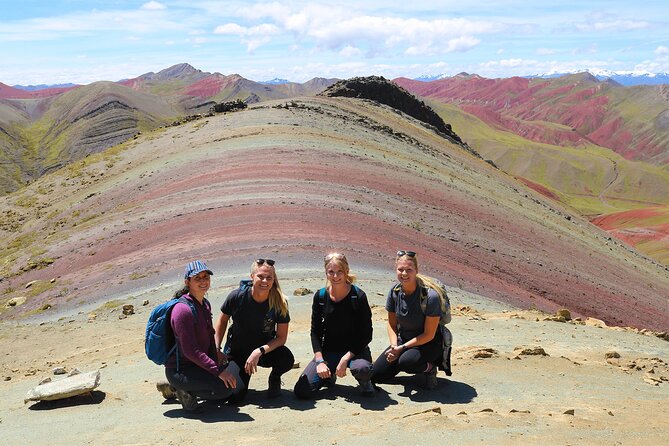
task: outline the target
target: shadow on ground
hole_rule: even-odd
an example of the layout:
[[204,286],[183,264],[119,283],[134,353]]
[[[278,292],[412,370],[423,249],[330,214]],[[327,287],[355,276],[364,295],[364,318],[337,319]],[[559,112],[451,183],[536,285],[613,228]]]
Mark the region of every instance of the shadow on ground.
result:
[[101,391],[93,391],[88,393],[71,397],[65,399],[49,401],[39,401],[28,408],[31,410],[50,410],[75,406],[88,405],[96,405],[102,403],[106,397],[106,393]]

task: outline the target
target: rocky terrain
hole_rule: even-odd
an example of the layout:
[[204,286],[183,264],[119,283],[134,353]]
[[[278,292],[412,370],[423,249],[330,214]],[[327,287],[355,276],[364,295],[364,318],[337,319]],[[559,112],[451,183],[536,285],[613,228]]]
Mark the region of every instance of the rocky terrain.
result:
[[[305,97],[254,104],[243,110],[194,120],[152,132],[43,176],[24,189],[0,198],[0,277],[0,335],[3,396],[0,413],[3,436],[12,444],[170,444],[231,441],[241,444],[265,440],[280,444],[408,444],[420,439],[432,444],[447,437],[460,444],[659,444],[666,433],[665,421],[657,415],[668,402],[667,346],[669,274],[666,268],[620,243],[560,203],[548,199],[408,115],[375,101],[337,97]],[[274,258],[283,289],[289,295],[292,320],[288,344],[300,365],[284,377],[284,389],[290,389],[311,356],[308,339],[310,298],[291,295],[298,286],[314,290],[323,285],[322,255],[336,249],[346,253],[374,307],[374,356],[386,345],[384,295],[393,282],[393,255],[398,248],[418,251],[421,272],[441,278],[449,287],[454,307],[455,374],[430,394],[415,389],[412,377],[402,376],[368,400],[359,397],[350,376],[318,402],[299,402],[286,390],[277,402],[263,399],[267,371],[254,378],[248,405],[211,407],[201,415],[188,418],[177,404],[164,401],[154,387],[162,372],[143,356],[144,325],[152,307],[168,298],[179,285],[183,265],[193,258],[203,258],[215,272],[210,298],[216,309],[257,257]],[[22,404],[28,390],[57,368],[101,371],[101,386],[90,395],[60,402]],[[134,305],[134,314],[122,315],[123,305]]]

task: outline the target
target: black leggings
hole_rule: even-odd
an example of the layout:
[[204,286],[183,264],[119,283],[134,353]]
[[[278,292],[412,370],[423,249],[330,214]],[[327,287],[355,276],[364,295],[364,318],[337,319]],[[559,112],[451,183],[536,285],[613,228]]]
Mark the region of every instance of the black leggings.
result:
[[218,376],[214,375],[194,364],[180,365],[180,370],[177,372],[176,368],[165,368],[165,374],[168,381],[171,385],[177,389],[185,390],[202,399],[211,400],[216,400],[227,399],[233,394],[238,393],[243,390],[244,384],[235,366],[229,369],[237,381],[236,388],[228,388],[225,384]]
[[392,362],[388,362],[386,358],[386,353],[390,347],[384,350],[374,363],[373,368],[374,372],[372,378],[372,382],[379,383],[386,382],[397,375],[400,372],[415,374],[425,371],[428,363],[432,363],[436,368],[436,363],[441,355],[441,339],[434,339],[428,343],[417,347],[410,348],[403,352],[398,359]]
[[[285,345],[277,348],[261,356],[257,366],[267,368],[271,368],[270,379],[274,377],[278,378],[282,375],[291,370],[294,364],[294,356],[290,350]],[[236,398],[240,399],[243,398],[248,390],[249,383],[251,378],[244,369],[245,363],[252,351],[247,352],[249,353],[233,354],[231,360],[237,364],[240,370],[239,374],[244,385],[244,388]]]
[[[336,368],[339,362],[346,352],[323,352],[322,354],[330,370],[331,377],[326,380],[320,378],[317,374],[316,370],[317,364],[312,360],[302,373],[294,387],[294,392],[297,397],[303,399],[312,399],[316,397],[319,389],[325,386],[333,385],[337,381]],[[348,366],[353,376],[359,383],[369,381],[372,374],[371,352],[367,346],[359,356],[349,361]]]

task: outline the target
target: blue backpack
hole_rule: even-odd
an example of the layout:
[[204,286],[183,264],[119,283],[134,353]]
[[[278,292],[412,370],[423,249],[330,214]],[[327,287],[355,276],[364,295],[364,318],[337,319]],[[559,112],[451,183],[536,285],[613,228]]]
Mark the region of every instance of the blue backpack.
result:
[[187,299],[183,297],[174,298],[155,307],[149,317],[146,328],[145,339],[145,351],[148,358],[155,363],[159,365],[164,365],[170,356],[176,352],[177,364],[177,371],[179,368],[179,357],[178,346],[171,325],[171,313],[174,306],[179,302],[187,304],[190,308],[195,319],[197,316],[197,311],[194,305]]

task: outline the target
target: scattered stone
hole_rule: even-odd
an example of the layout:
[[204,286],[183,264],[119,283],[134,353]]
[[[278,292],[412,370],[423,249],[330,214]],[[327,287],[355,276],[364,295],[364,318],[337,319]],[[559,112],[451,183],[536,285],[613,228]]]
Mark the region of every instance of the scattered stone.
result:
[[21,305],[26,302],[26,297],[22,296],[18,296],[20,297],[16,297],[12,298],[7,302],[6,307],[12,307]]
[[294,290],[293,295],[298,296],[303,296],[311,294],[312,292],[310,289],[302,287],[301,287]]
[[29,390],[24,400],[24,404],[30,401],[49,401],[63,399],[91,392],[94,389],[100,385],[100,372],[98,370],[65,378],[45,384],[39,385],[33,389]]
[[44,311],[48,310],[48,309],[52,308],[52,305],[48,303],[44,303],[39,309],[39,310]]
[[52,284],[56,282],[56,278],[52,278],[50,281],[51,285]]
[[409,414],[402,417],[400,418],[405,418],[417,415],[422,414],[433,412],[438,414],[441,415],[442,413],[441,408],[437,406],[429,409]]
[[615,351],[611,351],[606,353],[605,354],[605,358],[608,359],[616,358],[616,359],[621,357],[619,353]]
[[12,379],[11,376],[5,376],[4,379],[4,381],[10,381]]
[[514,353],[516,353],[516,355],[534,355],[549,356],[542,347],[538,346],[536,347],[523,347],[522,346],[514,348]]
[[40,385],[45,384],[50,382],[52,381],[51,377],[47,377],[43,379],[37,384]]
[[462,411],[457,414],[458,415],[467,415],[467,412],[466,411]]
[[28,282],[25,286],[26,290],[27,289],[34,285],[37,281],[38,280],[35,280]]
[[569,310],[567,309],[561,309],[556,312],[556,316],[564,318],[564,320],[568,321],[571,320],[571,314]]
[[523,413],[527,414],[532,413],[528,410],[519,410],[513,409],[509,412],[512,413]]
[[494,413],[494,410],[490,408],[487,408],[483,409],[477,412],[480,413]]
[[490,358],[498,355],[498,352],[492,348],[480,348],[473,353],[472,356],[473,359],[481,359]]
[[91,322],[95,320],[96,320],[97,316],[97,314],[95,313],[90,313],[88,316],[88,321]]
[[149,300],[147,299],[145,299],[142,304],[143,306],[147,306],[149,304]]
[[63,367],[57,367],[53,369],[53,373],[54,375],[58,375],[67,374],[67,372],[65,368]]
[[609,414],[607,415],[614,416],[614,413],[613,412],[609,410],[607,413]]
[[585,325],[590,326],[598,327],[599,328],[603,328],[607,327],[607,326],[605,322],[599,319],[588,317],[585,321]]
[[568,415],[573,415],[575,414],[575,410],[573,409],[569,409],[564,412],[563,413],[563,414]]
[[128,318],[126,317],[128,316],[122,313],[120,315],[119,313],[118,319],[120,320]]
[[72,376],[80,374],[82,372],[79,369],[75,368],[68,373],[68,376]]
[[130,304],[125,304],[127,305],[123,305],[122,310],[123,314],[127,316],[130,315],[134,314],[134,305]]
[[166,381],[159,381],[156,385],[157,390],[162,394],[165,400],[170,400],[176,398],[176,389],[172,386]]
[[659,332],[655,333],[655,336],[659,338],[664,340],[669,341],[669,333],[667,332]]

